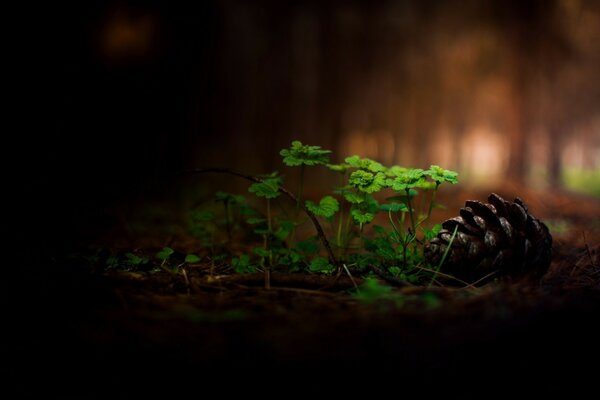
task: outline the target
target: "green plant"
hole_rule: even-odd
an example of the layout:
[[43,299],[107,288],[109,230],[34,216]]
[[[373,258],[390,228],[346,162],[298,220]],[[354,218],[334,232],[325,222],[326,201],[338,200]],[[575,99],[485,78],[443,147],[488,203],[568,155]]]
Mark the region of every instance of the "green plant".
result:
[[332,152],[329,150],[324,150],[319,146],[314,146],[304,145],[299,141],[293,141],[290,148],[281,150],[280,154],[283,158],[283,163],[288,166],[293,167],[300,166],[300,173],[299,188],[296,197],[297,198],[294,219],[294,229],[292,233],[292,241],[295,237],[295,233],[298,222],[300,210],[300,205],[302,201],[304,185],[305,166],[326,165],[329,161],[328,155]]
[[155,257],[160,261],[159,268],[164,270],[168,272],[175,273],[179,271],[184,265],[189,264],[193,264],[198,263],[201,259],[200,257],[194,254],[186,254],[181,263],[181,257],[179,261],[173,260],[175,252],[171,247],[163,247],[160,251],[155,254]]
[[[232,256],[231,263],[236,272],[265,271],[265,287],[270,287],[270,273],[273,268],[282,267],[288,270],[304,270],[314,273],[343,273],[342,264],[362,271],[373,265],[397,279],[416,284],[432,282],[440,266],[425,265],[423,254],[424,243],[438,233],[441,225],[429,223],[433,209],[440,206],[435,200],[441,184],[457,184],[457,173],[432,164],[427,170],[397,166],[387,167],[377,161],[354,155],[345,158],[343,163],[329,164],[330,151],[317,146],[309,146],[294,140],[290,148],[281,150],[284,165],[300,168],[300,185],[295,195],[284,186],[283,177],[276,172],[261,176],[253,176],[223,168],[200,169],[189,171],[195,173],[226,173],[252,181],[248,191],[263,201],[264,213],[257,212],[245,220],[261,239],[260,245],[254,247],[252,253]],[[322,167],[340,175],[339,185],[318,200],[304,199],[305,169],[309,167]],[[225,224],[228,242],[232,241],[230,207],[234,204],[246,204],[246,199],[220,193],[216,199],[224,204]],[[208,243],[214,243],[214,232],[208,227],[214,227],[214,215],[196,214],[195,218],[204,221],[203,239]],[[298,238],[297,227],[306,221],[300,221],[300,211],[304,212],[315,228],[315,237]],[[280,202],[282,194],[294,203],[294,211],[291,220],[284,203]],[[373,223],[381,213],[387,220],[388,227]],[[323,228],[326,224],[330,227],[327,234]],[[274,212],[273,204],[280,208]],[[334,243],[335,253],[329,243]]]

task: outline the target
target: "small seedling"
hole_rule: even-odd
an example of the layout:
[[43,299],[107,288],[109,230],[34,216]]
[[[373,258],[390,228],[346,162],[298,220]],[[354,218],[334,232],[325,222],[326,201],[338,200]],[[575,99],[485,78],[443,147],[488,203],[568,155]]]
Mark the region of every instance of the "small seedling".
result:
[[[295,195],[284,186],[283,177],[276,172],[261,176],[253,176],[222,168],[213,168],[190,171],[198,173],[227,173],[252,181],[248,191],[264,202],[264,215],[256,214],[245,220],[262,240],[250,253],[231,257],[231,263],[235,270],[241,273],[257,268],[265,272],[265,287],[270,287],[270,271],[278,267],[327,274],[342,272],[342,265],[352,266],[360,271],[375,266],[397,279],[416,284],[433,282],[438,266],[424,265],[423,244],[439,232],[440,224],[429,224],[433,209],[440,206],[435,199],[442,183],[457,184],[457,173],[433,164],[427,169],[392,166],[388,167],[374,160],[354,155],[344,158],[344,163],[329,164],[330,151],[293,140],[291,147],[280,151],[284,164],[291,167],[300,167],[300,183]],[[306,167],[316,168],[320,167],[339,175],[339,185],[319,199],[304,199]],[[225,224],[228,242],[232,241],[230,207],[234,202],[241,203],[235,196],[219,192],[216,199],[224,204]],[[317,234],[312,238],[297,238],[301,210],[312,221]],[[291,221],[287,216],[286,206],[281,200],[281,194],[293,201],[295,208]],[[387,227],[373,223],[380,213],[384,213],[389,223]],[[206,225],[215,218],[201,215]],[[205,227],[210,233],[208,237],[212,243],[215,235]],[[322,226],[331,226],[327,234]],[[279,212],[274,211],[273,204],[277,204]],[[329,243],[334,243],[335,253]]]

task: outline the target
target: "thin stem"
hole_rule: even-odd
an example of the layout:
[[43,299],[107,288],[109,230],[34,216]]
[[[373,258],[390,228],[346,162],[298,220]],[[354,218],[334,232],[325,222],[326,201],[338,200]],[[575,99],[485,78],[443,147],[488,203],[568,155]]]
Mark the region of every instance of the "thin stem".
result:
[[299,216],[300,204],[302,200],[303,191],[303,187],[305,170],[305,166],[303,163],[300,167],[300,181],[297,201],[296,214],[296,223]]
[[266,202],[267,218],[267,222],[269,234],[270,234],[272,230],[271,215],[270,199],[268,198],[266,198]]
[[294,224],[292,233],[291,238],[294,243],[296,235],[296,231],[298,224],[299,215],[301,202],[302,202],[303,188],[305,169],[305,165],[301,163],[300,170],[300,181],[298,193],[296,201],[296,209],[294,219]]
[[401,239],[402,237],[401,233],[395,224],[391,213],[393,211],[389,210],[388,211],[388,217],[393,229],[396,233],[398,235],[398,239]]
[[[340,248],[342,247],[342,232],[344,213],[344,204],[343,201],[340,205],[340,212],[338,218],[338,227],[336,240],[337,242],[337,247]],[[340,187],[342,192],[342,199],[343,197],[343,189],[345,181],[346,174],[345,171],[342,175]]]
[[[308,215],[312,222],[322,243],[326,250],[329,257],[330,262],[340,270],[341,270],[341,266],[337,260],[318,220],[314,214],[309,210],[308,210],[304,204],[298,202],[298,199],[288,190],[280,185],[279,191],[284,194],[293,201],[299,203],[302,210]],[[218,173],[223,173],[236,176],[257,183],[261,183],[264,181],[257,177],[245,174],[225,168],[206,168],[204,169],[194,169],[182,171],[182,174]]]
[[230,211],[229,202],[224,200],[223,205],[224,203],[225,212],[226,228],[227,232],[228,242],[231,247],[232,244],[232,238],[230,220]]
[[345,263],[343,264],[342,265],[350,279],[358,294],[359,292],[360,294],[360,290],[354,279]]
[[269,255],[268,264],[264,267],[265,277],[265,289],[270,289],[270,272],[272,265],[272,257],[271,240],[272,230],[270,198],[266,198],[267,220],[268,227],[268,231],[266,235],[265,244],[266,248],[264,249],[267,250]]
[[[263,268],[264,274],[264,281],[265,289],[270,289],[270,268],[266,265],[265,261],[265,257],[261,256],[261,267]],[[263,234],[263,246],[265,250],[268,250],[268,236],[267,234]]]
[[409,211],[409,215],[411,223],[411,225],[413,233],[416,232],[416,227],[414,221],[413,211],[411,203],[410,194],[409,189],[406,189],[407,204]]
[[457,224],[454,229],[453,233],[450,239],[442,257],[430,281],[427,287],[429,288],[432,284],[434,280],[446,258],[452,245],[454,239],[457,233],[458,228]]
[[341,239],[342,234],[343,216],[343,208],[344,210],[343,203],[340,207],[340,212],[338,218],[338,226],[336,238],[336,243],[339,248],[342,244]]
[[431,199],[429,206],[427,215],[426,219],[429,219],[431,215],[437,191],[440,184],[439,182],[436,182],[436,185],[433,191]]
[[347,216],[346,217],[345,231],[343,237],[342,250],[343,250],[342,254],[342,258],[345,258],[351,236],[351,227],[352,217],[350,211],[349,211]]

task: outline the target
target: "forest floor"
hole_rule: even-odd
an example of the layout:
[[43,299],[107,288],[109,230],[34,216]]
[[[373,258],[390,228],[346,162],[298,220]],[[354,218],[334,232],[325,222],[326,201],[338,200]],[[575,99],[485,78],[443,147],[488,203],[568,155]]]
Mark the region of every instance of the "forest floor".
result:
[[[352,284],[346,276],[335,278],[321,275],[273,273],[271,290],[264,289],[262,276],[229,274],[202,267],[188,270],[187,274],[104,271],[81,267],[72,260],[50,260],[20,273],[4,285],[7,313],[3,344],[3,377],[17,394],[41,393],[78,398],[129,398],[163,391],[207,396],[215,390],[221,395],[242,392],[279,395],[322,394],[325,389],[335,390],[336,395],[397,393],[446,394],[463,398],[528,391],[537,395],[555,394],[561,390],[573,394],[597,380],[600,345],[600,200],[556,191],[552,194],[507,187],[498,192],[510,201],[518,191],[534,215],[548,224],[554,239],[554,257],[548,273],[538,282],[493,282],[477,289],[407,287],[392,289],[397,296],[389,300],[368,302],[351,295]],[[489,192],[465,190],[442,194],[440,201],[448,206],[438,217],[452,217],[468,198],[485,200]],[[125,248],[165,244],[159,233],[150,231],[143,237],[124,237],[112,231],[108,235]]]

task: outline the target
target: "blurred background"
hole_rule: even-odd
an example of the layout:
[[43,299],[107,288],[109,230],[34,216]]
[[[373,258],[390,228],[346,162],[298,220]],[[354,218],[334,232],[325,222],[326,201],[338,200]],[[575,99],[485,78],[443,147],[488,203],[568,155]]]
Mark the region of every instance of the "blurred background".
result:
[[89,210],[132,194],[187,167],[225,166],[255,174],[283,169],[278,151],[295,139],[332,150],[334,162],[354,153],[383,163],[425,168],[434,163],[459,172],[461,184],[500,184],[507,181],[539,188],[566,188],[600,196],[600,1],[588,0],[325,1],[309,0],[284,1],[208,0],[200,2],[134,1],[96,1],[47,6],[36,13],[43,30],[35,37],[37,89],[35,101],[42,106],[43,131],[20,138],[28,146],[26,194],[51,193],[44,201],[59,211],[69,211],[82,226]]

